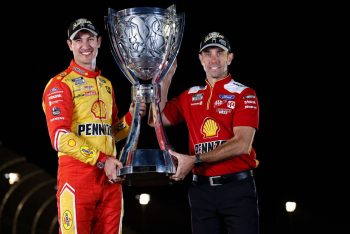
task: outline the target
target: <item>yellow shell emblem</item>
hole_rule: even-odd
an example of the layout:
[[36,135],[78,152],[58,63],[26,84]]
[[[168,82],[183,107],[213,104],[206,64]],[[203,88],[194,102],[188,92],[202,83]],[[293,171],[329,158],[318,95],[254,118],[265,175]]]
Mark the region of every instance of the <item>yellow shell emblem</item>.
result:
[[219,130],[219,126],[216,121],[210,118],[206,118],[208,119],[205,119],[203,124],[202,127],[202,134],[203,134],[205,138],[216,137],[218,134]]
[[72,147],[76,145],[76,141],[73,139],[69,139],[68,141],[68,145]]

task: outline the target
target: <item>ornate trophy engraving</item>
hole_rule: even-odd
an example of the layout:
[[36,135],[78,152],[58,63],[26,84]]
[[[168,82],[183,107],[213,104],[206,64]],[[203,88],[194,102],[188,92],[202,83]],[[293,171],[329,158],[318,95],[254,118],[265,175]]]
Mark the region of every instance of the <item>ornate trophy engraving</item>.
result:
[[[161,114],[159,109],[160,95],[160,90],[159,83],[164,79],[175,59],[178,53],[182,39],[184,28],[184,13],[176,14],[175,4],[166,9],[151,7],[140,7],[121,10],[117,12],[109,7],[108,12],[108,16],[105,16],[105,23],[111,43],[112,53],[118,65],[124,74],[132,84],[131,94],[135,104],[131,129],[125,144],[120,153],[120,159],[123,164],[123,168],[118,172],[118,176],[124,176],[128,185],[137,186],[147,186],[169,184],[169,176],[176,172],[176,167],[173,157],[167,152],[171,147],[166,136],[161,120]],[[140,103],[143,99],[152,106],[155,130],[160,149],[137,149],[138,142],[140,131]]]

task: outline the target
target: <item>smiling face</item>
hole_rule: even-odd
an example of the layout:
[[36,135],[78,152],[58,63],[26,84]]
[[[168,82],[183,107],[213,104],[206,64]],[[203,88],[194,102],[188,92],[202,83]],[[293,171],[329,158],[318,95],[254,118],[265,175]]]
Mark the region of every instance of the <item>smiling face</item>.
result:
[[86,30],[82,30],[77,33],[73,40],[67,40],[67,43],[69,47],[73,54],[74,60],[77,64],[89,70],[94,71],[96,67],[96,60],[98,52],[99,47],[100,49],[101,41],[101,37],[98,37],[94,35],[90,32]]
[[199,54],[199,58],[203,67],[203,68],[206,73],[207,78],[210,82],[224,78],[228,75],[228,66],[232,62],[233,58],[233,53],[230,53],[226,51],[219,47],[209,47],[205,49]]

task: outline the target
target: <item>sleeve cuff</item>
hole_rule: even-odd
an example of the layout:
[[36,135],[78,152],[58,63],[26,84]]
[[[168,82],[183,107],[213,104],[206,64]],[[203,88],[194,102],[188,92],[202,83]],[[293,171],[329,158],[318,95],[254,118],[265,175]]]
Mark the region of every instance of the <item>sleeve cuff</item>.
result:
[[125,118],[125,122],[130,126],[132,121],[132,116],[130,112],[126,112],[128,113],[123,117]]
[[101,151],[97,160],[97,162],[101,162],[105,163],[106,159],[107,159],[107,155],[104,153],[102,152]]

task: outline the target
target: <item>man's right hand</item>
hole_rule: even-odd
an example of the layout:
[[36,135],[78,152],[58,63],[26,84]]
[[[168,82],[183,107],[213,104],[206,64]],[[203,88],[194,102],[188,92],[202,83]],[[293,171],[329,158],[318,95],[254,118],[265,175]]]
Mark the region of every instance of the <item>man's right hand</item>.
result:
[[111,183],[122,182],[124,179],[117,176],[117,172],[123,167],[122,163],[117,159],[115,157],[107,156],[107,157],[104,168],[105,173]]
[[[159,105],[159,109],[162,114],[164,108],[168,100],[167,95],[168,97],[168,91],[172,81],[172,78],[176,70],[177,66],[177,59],[175,59],[165,78],[160,82],[160,93],[161,95]],[[154,121],[153,114],[152,105],[150,105],[148,117],[148,124],[149,126],[154,127]],[[162,115],[162,122],[164,126],[170,125],[169,121]]]
[[[140,102],[140,104],[139,113],[141,117],[145,116],[147,108],[146,103],[144,100]],[[134,111],[135,105],[136,105],[134,101],[130,104],[129,109],[129,111],[133,117]]]
[[177,59],[175,59],[173,63],[166,76],[160,83],[162,90],[160,91],[166,91],[166,95],[167,95],[169,86],[170,86],[172,79],[172,78],[175,73],[177,66]]

